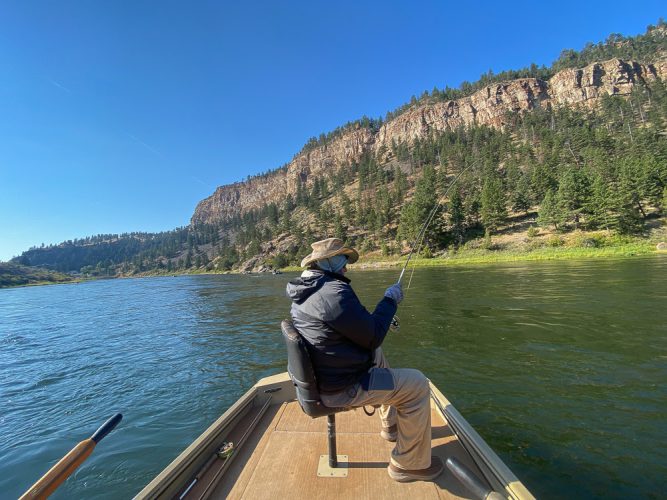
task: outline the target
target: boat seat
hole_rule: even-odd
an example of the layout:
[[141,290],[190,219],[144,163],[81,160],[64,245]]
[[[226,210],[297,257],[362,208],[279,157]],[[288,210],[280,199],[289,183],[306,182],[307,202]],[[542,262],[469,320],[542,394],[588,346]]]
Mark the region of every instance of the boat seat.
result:
[[286,344],[288,359],[288,373],[295,387],[297,399],[302,410],[312,418],[327,416],[328,427],[329,459],[329,465],[332,469],[337,467],[336,443],[335,434],[335,414],[340,412],[349,410],[350,408],[327,407],[321,401],[314,370],[305,340],[294,326],[292,320],[282,320],[281,325],[282,334]]
[[282,333],[286,344],[288,357],[288,373],[295,387],[298,401],[303,411],[312,418],[330,415],[347,410],[347,408],[335,408],[327,407],[322,403],[318,389],[315,373],[306,344],[302,336],[294,326],[291,320],[284,320],[281,324]]

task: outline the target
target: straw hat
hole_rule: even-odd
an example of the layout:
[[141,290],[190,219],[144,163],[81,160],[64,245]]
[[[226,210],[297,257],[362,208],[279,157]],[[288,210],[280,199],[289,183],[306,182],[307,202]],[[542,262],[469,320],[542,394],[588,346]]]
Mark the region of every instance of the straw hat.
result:
[[343,241],[338,238],[329,238],[324,240],[318,241],[311,244],[313,252],[304,258],[301,263],[301,267],[306,267],[310,264],[318,260],[329,258],[339,255],[344,255],[348,256],[348,262],[351,264],[357,261],[359,256],[357,251],[353,248],[345,247]]

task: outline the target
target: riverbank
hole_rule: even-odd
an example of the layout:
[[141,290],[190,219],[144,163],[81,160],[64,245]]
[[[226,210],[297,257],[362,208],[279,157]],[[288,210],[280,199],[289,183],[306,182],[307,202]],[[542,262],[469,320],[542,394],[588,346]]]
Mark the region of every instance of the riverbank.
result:
[[[652,231],[649,237],[636,237],[620,236],[605,232],[590,232],[576,231],[572,233],[562,234],[547,232],[530,236],[525,233],[519,234],[501,234],[485,239],[472,240],[457,248],[453,248],[428,256],[413,256],[410,262],[410,267],[438,267],[464,265],[479,265],[508,262],[562,260],[606,259],[621,259],[662,254],[667,255],[667,250],[658,250],[659,243],[667,241],[667,228],[661,227]],[[350,266],[350,270],[366,270],[396,268],[403,267],[407,258],[407,253],[400,255],[384,255],[379,251],[361,253],[358,263]],[[138,274],[115,276],[123,278],[192,275],[242,274],[236,270],[220,270],[200,268],[175,272],[159,271],[155,270]],[[69,283],[102,279],[111,279],[115,277],[70,277],[57,272],[59,281],[42,280],[24,283],[6,284],[0,288]],[[296,272],[302,269],[297,266],[287,266],[279,269],[283,272]]]
[[[474,240],[458,248],[453,248],[428,257],[420,256],[413,256],[410,262],[410,267],[437,267],[453,265],[471,265],[527,261],[598,259],[614,259],[663,254],[667,255],[667,251],[657,249],[658,243],[667,240],[667,231],[656,231],[648,238],[626,237],[603,233],[594,233],[576,232],[565,235],[549,233],[539,236],[506,237],[502,235],[485,240]],[[401,267],[406,263],[407,254],[399,256],[384,256],[377,251],[361,255],[358,263],[350,266],[351,270],[377,269]],[[282,271],[297,271],[302,269],[296,266],[289,266]]]
[[75,278],[66,274],[33,267],[10,263],[0,262],[0,288],[10,288],[30,286],[39,286],[44,285],[70,283],[80,281]]

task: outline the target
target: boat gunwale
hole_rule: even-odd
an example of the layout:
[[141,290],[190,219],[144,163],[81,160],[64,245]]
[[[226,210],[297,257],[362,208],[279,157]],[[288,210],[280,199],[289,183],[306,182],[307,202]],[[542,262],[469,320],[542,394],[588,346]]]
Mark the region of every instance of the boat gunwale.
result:
[[[208,456],[214,452],[215,444],[218,443],[234,430],[238,423],[238,418],[247,413],[254,407],[265,403],[267,399],[271,399],[271,404],[278,404],[295,399],[295,394],[292,383],[286,371],[278,374],[260,379],[237,400],[184,450],[176,457],[133,498],[136,499],[150,499],[167,497],[171,498],[177,493],[186,489],[187,482],[193,480],[199,468],[205,464]],[[231,458],[235,457],[234,453]]]
[[245,393],[212,424],[201,434],[146,486],[133,498],[138,499],[157,498],[166,494],[172,488],[172,494],[183,488],[183,484],[174,485],[190,468],[196,469],[196,462],[202,462],[199,466],[203,465],[202,459],[203,451],[210,447],[214,442],[220,439],[225,430],[231,430],[235,426],[237,417],[251,408],[258,395],[258,385],[256,384]]

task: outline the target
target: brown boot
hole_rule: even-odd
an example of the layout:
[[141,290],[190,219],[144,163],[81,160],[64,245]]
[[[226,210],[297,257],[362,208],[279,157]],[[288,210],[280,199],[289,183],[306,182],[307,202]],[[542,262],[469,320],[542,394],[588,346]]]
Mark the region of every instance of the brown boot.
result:
[[387,427],[382,426],[382,429],[380,434],[382,438],[383,438],[388,441],[392,442],[396,442],[397,438],[397,426],[395,423],[394,425]]
[[444,466],[440,458],[436,456],[432,456],[431,460],[431,464],[429,468],[418,470],[409,470],[400,468],[391,463],[388,465],[388,473],[391,478],[399,482],[424,481],[430,481],[436,479],[444,470]]

